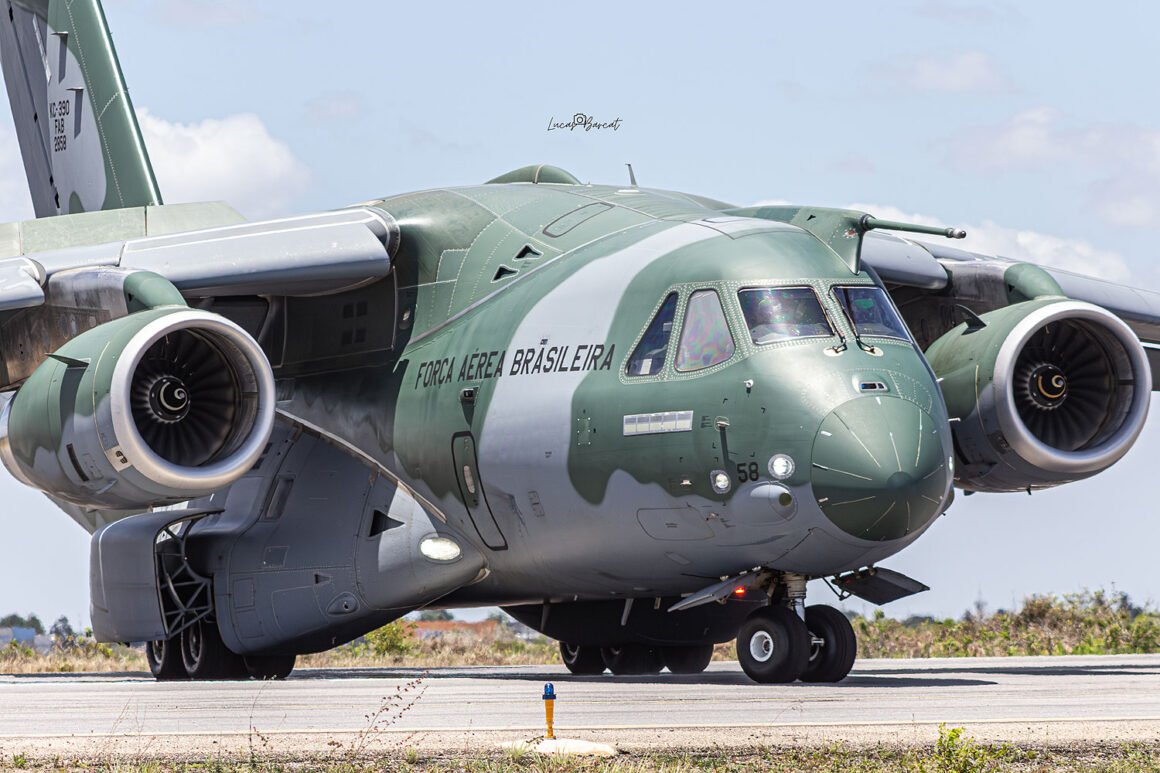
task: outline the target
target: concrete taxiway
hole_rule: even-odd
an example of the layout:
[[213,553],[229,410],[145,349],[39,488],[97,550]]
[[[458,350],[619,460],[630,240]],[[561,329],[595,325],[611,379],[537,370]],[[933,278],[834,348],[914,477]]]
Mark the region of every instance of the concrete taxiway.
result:
[[189,756],[245,754],[255,750],[294,754],[338,754],[407,747],[471,750],[544,733],[544,712],[541,697],[544,681],[556,684],[556,733],[616,744],[625,749],[744,747],[760,744],[809,744],[838,741],[850,744],[925,744],[937,737],[939,724],[964,727],[976,738],[1042,745],[1108,742],[1160,742],[1160,655],[859,661],[848,679],[833,685],[758,685],[750,682],[735,663],[715,663],[700,676],[572,677],[559,666],[445,668],[425,672],[414,669],[299,670],[284,682],[155,682],[146,674],[0,675],[0,752],[38,755]]

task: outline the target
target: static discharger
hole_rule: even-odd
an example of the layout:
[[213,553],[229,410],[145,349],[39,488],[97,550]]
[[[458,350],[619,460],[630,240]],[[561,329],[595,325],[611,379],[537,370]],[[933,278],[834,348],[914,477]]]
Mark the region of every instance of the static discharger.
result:
[[546,739],[555,739],[554,730],[554,707],[555,695],[553,683],[546,683],[544,687],[543,699],[545,708],[547,733],[546,731]]

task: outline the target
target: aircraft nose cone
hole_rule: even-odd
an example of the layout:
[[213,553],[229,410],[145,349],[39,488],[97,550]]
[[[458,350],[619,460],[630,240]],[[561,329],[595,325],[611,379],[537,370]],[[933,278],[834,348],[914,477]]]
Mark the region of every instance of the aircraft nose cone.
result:
[[892,397],[866,397],[853,399],[835,409],[824,419],[814,442],[811,476],[815,496],[824,514],[845,532],[863,539],[879,541],[897,539],[924,526],[941,511],[951,475],[938,426],[928,413],[909,401]]

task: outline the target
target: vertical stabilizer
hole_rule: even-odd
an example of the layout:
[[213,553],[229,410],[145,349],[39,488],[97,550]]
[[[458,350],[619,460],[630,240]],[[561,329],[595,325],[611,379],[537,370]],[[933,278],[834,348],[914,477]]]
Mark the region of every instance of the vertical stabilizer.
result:
[[89,211],[160,204],[160,195],[99,0],[0,0],[0,59],[36,216],[40,217]]

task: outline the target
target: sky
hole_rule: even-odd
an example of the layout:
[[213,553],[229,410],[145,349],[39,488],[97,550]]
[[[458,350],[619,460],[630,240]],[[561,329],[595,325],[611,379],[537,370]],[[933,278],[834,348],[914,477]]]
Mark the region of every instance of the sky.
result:
[[[853,3],[695,3],[344,3],[337,15],[332,4],[230,0],[105,0],[105,11],[166,202],[224,199],[252,219],[315,211],[428,187],[478,183],[523,165],[552,162],[587,182],[626,182],[629,161],[641,185],[693,192],[742,205],[768,201],[860,208],[882,217],[961,226],[970,236],[957,246],[1070,269],[1160,291],[1155,231],[1160,222],[1160,101],[1154,97],[1160,5],[1112,1],[1062,11],[1058,3],[916,0],[877,4]],[[890,616],[957,616],[980,600],[991,609],[1015,607],[1026,595],[1115,587],[1141,602],[1160,600],[1160,575],[1152,570],[1160,526],[1152,483],[1160,448],[1160,405],[1153,399],[1153,417],[1136,446],[1117,466],[1094,478],[1043,493],[963,496],[917,543],[880,565],[909,574],[933,589],[882,608]],[[0,615],[11,611],[87,621],[88,535],[42,497],[0,472]],[[0,222],[33,216],[5,94],[0,94]],[[619,128],[548,130],[580,113]],[[812,582],[811,601],[826,602],[829,591]]]

